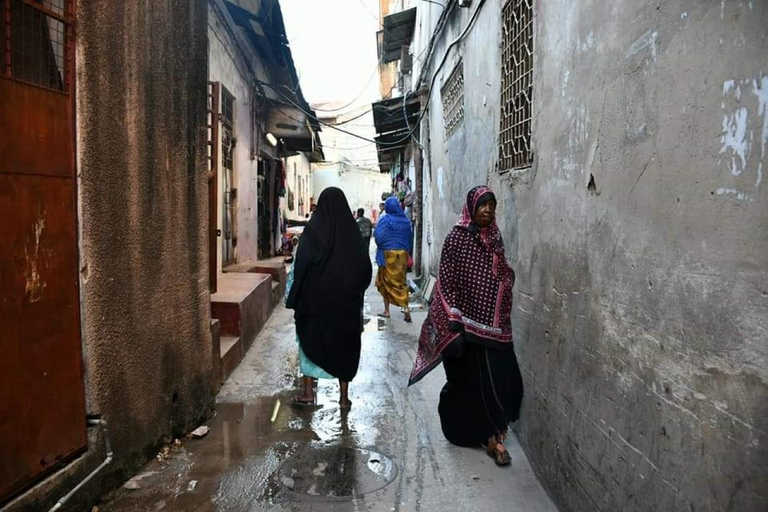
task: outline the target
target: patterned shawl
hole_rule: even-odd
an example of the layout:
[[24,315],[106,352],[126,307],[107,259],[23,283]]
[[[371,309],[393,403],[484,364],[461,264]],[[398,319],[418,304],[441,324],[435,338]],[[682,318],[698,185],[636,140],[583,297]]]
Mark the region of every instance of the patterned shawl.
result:
[[409,381],[409,385],[416,383],[441,362],[443,349],[461,334],[465,334],[469,341],[494,346],[512,342],[511,317],[514,272],[506,261],[501,233],[495,221],[489,227],[481,228],[474,223],[473,219],[479,206],[490,200],[495,200],[494,194],[487,186],[474,187],[468,194],[461,217],[446,238],[442,251],[437,282],[428,315],[422,327],[417,356]]

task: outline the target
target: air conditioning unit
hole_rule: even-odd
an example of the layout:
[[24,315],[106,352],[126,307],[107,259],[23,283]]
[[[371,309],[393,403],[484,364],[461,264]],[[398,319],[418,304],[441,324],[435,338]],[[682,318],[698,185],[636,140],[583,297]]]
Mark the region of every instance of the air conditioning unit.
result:
[[413,56],[410,54],[408,46],[401,46],[400,70],[402,74],[410,74],[412,70],[413,64]]

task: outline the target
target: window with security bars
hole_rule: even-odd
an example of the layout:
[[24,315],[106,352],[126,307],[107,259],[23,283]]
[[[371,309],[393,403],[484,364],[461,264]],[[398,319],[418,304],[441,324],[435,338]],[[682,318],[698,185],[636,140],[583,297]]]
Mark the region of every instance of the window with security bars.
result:
[[531,165],[532,161],[531,144],[531,134],[533,46],[533,0],[508,0],[502,9],[502,71],[500,135],[499,140],[499,168],[502,172]]
[[223,130],[222,131],[222,155],[223,159],[222,166],[228,169],[233,169],[234,130],[234,106],[235,98],[225,87],[221,87],[221,110]]
[[445,136],[446,141],[462,125],[464,118],[464,85],[463,64],[461,61],[454,69],[446,82],[441,89],[441,97],[443,109],[443,120]]
[[73,36],[74,0],[0,0],[0,37],[2,41],[3,57],[3,69],[2,76],[56,91],[69,92],[74,37]]

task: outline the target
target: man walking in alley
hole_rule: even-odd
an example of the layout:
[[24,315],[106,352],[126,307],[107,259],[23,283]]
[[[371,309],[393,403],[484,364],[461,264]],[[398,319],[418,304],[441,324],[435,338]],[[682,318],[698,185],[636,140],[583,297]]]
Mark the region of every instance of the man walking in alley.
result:
[[369,252],[370,246],[370,242],[372,234],[372,223],[370,219],[364,216],[365,211],[362,207],[357,210],[357,217],[356,221],[366,248]]

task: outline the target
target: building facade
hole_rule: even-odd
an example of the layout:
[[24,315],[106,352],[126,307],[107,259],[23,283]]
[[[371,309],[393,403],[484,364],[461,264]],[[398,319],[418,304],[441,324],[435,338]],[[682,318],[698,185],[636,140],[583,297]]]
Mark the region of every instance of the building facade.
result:
[[[224,334],[225,321],[212,318],[212,302],[224,262],[271,256],[279,246],[280,227],[278,207],[284,181],[284,157],[303,154],[308,159],[322,158],[316,124],[304,119],[288,122],[297,107],[305,108],[289,48],[282,44],[285,34],[278,3],[197,0],[175,3],[54,0],[43,2],[11,0],[0,11],[0,38],[3,56],[0,71],[0,211],[10,220],[0,255],[0,317],[5,325],[0,343],[0,508],[11,511],[47,510],[84,481],[62,510],[86,510],[175,438],[181,437],[211,415],[214,395],[221,380],[219,334]],[[276,301],[282,276],[248,275],[261,302],[252,300],[246,348]],[[267,229],[259,227],[259,219],[267,219]],[[291,94],[278,92],[287,85]]]
[[[688,2],[475,0],[419,4],[405,46],[412,57],[411,86],[398,101],[402,113],[413,95],[421,102],[409,124],[419,121],[418,140],[403,151],[417,164],[421,157],[421,225],[422,272],[435,274],[442,242],[461,211],[468,189],[478,184],[489,184],[499,197],[498,214],[508,258],[516,273],[512,327],[527,391],[518,434],[537,472],[563,510],[763,510],[767,507],[768,365],[765,288],[768,281],[768,195],[763,178],[768,140],[766,41],[768,5],[760,2]],[[384,22],[383,43],[396,43],[410,24],[404,15]],[[379,141],[407,127],[404,119],[377,122]],[[389,148],[379,145],[380,159]]]

